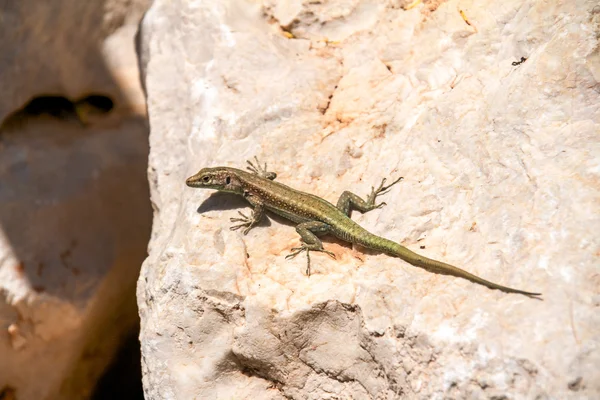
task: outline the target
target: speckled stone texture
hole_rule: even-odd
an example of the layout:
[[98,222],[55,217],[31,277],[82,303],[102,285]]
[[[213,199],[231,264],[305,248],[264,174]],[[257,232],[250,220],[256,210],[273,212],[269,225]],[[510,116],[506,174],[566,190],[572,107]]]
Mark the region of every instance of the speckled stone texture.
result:
[[[140,55],[151,127],[150,184],[155,213],[150,252],[137,283],[146,399],[229,398],[276,399],[591,399],[600,397],[600,291],[598,226],[600,159],[600,8],[592,1],[399,1],[261,2],[155,1],[141,24]],[[305,258],[283,259],[300,241],[291,224],[275,216],[245,235],[229,231],[229,218],[248,205],[243,199],[185,187],[184,179],[204,166],[242,166],[255,154],[268,163],[279,181],[334,202],[345,189],[364,196],[383,177],[406,177],[385,196],[386,208],[352,216],[362,226],[432,258],[449,262],[500,284],[543,293],[543,301],[502,293],[456,278],[433,274],[393,258],[327,238],[324,246],[338,258],[313,253],[312,277],[305,276]]]

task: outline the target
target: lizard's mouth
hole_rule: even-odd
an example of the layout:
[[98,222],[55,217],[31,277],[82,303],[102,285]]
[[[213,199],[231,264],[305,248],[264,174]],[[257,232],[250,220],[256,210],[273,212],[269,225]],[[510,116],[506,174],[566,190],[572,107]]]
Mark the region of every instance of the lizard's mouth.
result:
[[194,175],[186,179],[186,184],[187,186],[197,188],[205,186],[202,183],[202,182],[197,175]]

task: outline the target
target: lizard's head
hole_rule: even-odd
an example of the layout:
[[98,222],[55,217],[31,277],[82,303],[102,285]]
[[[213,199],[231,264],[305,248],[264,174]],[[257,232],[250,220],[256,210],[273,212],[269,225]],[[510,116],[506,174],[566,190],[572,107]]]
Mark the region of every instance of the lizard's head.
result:
[[234,193],[241,193],[242,190],[239,178],[233,169],[224,167],[219,167],[215,168],[203,168],[197,173],[187,179],[186,182],[187,186],[197,188],[205,188]]

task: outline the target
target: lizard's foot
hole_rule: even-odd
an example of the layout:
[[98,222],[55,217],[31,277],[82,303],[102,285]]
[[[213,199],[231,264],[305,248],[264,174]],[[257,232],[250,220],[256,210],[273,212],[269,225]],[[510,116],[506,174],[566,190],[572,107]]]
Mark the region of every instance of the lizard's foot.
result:
[[387,204],[384,202],[375,205],[376,199],[378,196],[386,194],[392,186],[401,181],[404,177],[400,177],[390,184],[384,187],[387,178],[383,178],[381,183],[376,190],[373,186],[370,194],[367,198],[367,205],[372,209],[380,208]]
[[249,217],[240,211],[238,211],[238,212],[242,218],[230,218],[231,223],[232,222],[241,222],[240,224],[236,225],[230,227],[230,230],[234,231],[244,227],[243,234],[246,235],[252,228],[255,223],[255,221],[250,217]]
[[294,248],[291,249],[291,253],[284,258],[288,259],[292,259],[301,252],[306,251],[307,259],[307,267],[306,272],[307,276],[310,276],[310,254],[309,256],[310,251],[314,251],[326,253],[334,259],[336,258],[334,253],[326,250],[321,246],[302,243],[300,247]]
[[250,165],[246,168],[255,174],[267,179],[272,180],[273,180],[277,177],[276,173],[267,171],[267,165],[265,162],[264,166],[261,166],[259,161],[257,157],[255,155],[254,159],[256,164],[253,163],[249,160],[245,161]]

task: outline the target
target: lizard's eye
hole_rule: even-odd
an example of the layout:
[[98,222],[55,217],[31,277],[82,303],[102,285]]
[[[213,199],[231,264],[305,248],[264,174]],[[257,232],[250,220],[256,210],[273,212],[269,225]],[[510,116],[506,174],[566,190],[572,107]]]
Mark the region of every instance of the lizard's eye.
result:
[[231,179],[228,175],[226,178],[226,182],[227,186],[229,183],[230,185]]
[[210,181],[210,177],[207,175],[202,178],[203,182],[208,183]]

